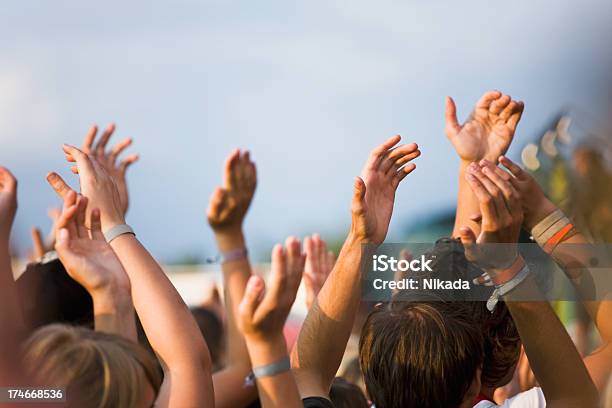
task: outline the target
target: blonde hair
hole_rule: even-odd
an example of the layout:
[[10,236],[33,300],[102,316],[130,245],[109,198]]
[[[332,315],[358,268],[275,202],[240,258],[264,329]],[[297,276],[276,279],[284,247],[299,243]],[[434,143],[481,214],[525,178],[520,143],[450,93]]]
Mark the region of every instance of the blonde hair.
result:
[[68,407],[114,408],[119,407],[133,408],[142,405],[143,392],[148,382],[157,394],[161,381],[161,376],[151,356],[137,344],[115,335],[93,331],[85,328],[54,324],[41,328],[32,334],[24,345],[23,356],[26,369],[41,384],[65,389]]

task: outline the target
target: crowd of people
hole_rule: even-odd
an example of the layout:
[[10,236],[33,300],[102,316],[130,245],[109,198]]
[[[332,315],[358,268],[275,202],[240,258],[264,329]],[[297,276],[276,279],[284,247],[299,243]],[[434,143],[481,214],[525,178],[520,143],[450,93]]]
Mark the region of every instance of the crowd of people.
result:
[[[454,230],[431,246],[436,258],[431,276],[464,276],[469,268],[492,294],[489,301],[442,300],[433,298],[408,299],[398,290],[388,302],[375,303],[362,301],[363,264],[371,250],[384,243],[392,216],[396,190],[409,180],[421,151],[415,143],[401,144],[401,136],[393,136],[371,150],[346,202],[350,210],[350,226],[339,254],[332,253],[317,233],[302,241],[291,236],[271,249],[271,269],[266,279],[252,271],[243,226],[257,186],[257,171],[248,151],[236,149],[226,158],[223,182],[213,191],[206,214],[218,246],[223,279],[223,297],[214,294],[205,305],[190,310],[159,265],[126,222],[129,197],[125,169],[138,159],[137,155],[117,160],[131,142],[130,138],[108,148],[115,127],[111,125],[99,135],[96,126],[89,131],[81,148],[63,144],[65,158],[79,179],[79,189],[71,187],[54,171],[46,179],[64,203],[53,225],[52,248],[35,231],[36,259],[15,282],[11,265],[9,238],[17,207],[17,180],[6,167],[0,170],[0,386],[64,389],[64,406],[102,408],[127,407],[337,407],[417,408],[566,407],[612,407],[612,303],[604,297],[584,296],[583,303],[601,338],[601,346],[582,357],[548,301],[544,300],[534,276],[518,248],[519,235],[523,229],[566,274],[580,296],[590,278],[589,238],[548,198],[533,177],[505,155],[512,142],[525,105],[496,90],[483,95],[465,122],[458,122],[453,98],[446,99],[446,133],[458,156],[458,194]],[[306,290],[308,311],[295,340],[287,337],[286,322],[302,281]],[[493,244],[503,244],[501,251],[486,250]],[[181,208],[170,196],[169,208]]]

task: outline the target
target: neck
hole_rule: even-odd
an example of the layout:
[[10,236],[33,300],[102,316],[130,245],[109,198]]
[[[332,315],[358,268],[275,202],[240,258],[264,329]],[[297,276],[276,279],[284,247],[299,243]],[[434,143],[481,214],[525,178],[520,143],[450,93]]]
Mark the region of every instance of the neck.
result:
[[480,394],[490,400],[493,401],[494,391],[495,393],[496,388],[494,387],[490,387],[482,386],[480,390]]

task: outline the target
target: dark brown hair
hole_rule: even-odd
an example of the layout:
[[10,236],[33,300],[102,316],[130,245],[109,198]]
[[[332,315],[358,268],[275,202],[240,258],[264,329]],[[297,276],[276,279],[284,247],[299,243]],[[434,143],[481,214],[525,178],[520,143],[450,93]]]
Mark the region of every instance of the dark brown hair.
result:
[[462,308],[457,309],[452,302],[398,302],[391,304],[389,308],[379,308],[370,314],[364,326],[359,347],[360,363],[369,397],[377,408],[444,407],[459,407],[483,362],[483,342],[481,330]]
[[332,383],[330,391],[330,398],[335,408],[368,408],[369,406],[368,402],[361,389],[356,385],[340,377],[336,377]]
[[484,358],[481,379],[483,385],[495,388],[504,386],[511,380],[520,355],[521,341],[518,331],[505,303],[501,301],[497,304],[493,313],[486,308],[486,302],[465,302],[464,304],[474,318],[475,324],[480,325],[483,334],[484,344]]

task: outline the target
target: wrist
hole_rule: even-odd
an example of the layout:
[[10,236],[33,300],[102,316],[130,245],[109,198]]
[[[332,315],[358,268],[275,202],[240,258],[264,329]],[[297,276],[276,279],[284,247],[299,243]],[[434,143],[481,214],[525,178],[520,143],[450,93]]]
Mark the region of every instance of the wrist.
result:
[[242,248],[246,246],[245,241],[244,235],[241,228],[236,229],[220,230],[214,230],[215,237],[219,250],[223,252],[231,250],[238,248]]
[[94,311],[94,315],[117,315],[125,313],[133,309],[133,305],[130,290],[126,288],[120,288],[115,285],[107,285],[103,287],[90,292],[93,301]]
[[523,224],[526,230],[530,231],[541,221],[556,210],[557,206],[548,199],[544,198],[540,204],[535,206],[532,208],[527,208],[525,211]]
[[111,229],[119,225],[126,224],[125,219],[123,216],[116,215],[114,216],[105,216],[103,211],[102,213],[101,211],[101,220],[100,220],[103,233],[104,232],[108,231]]
[[288,352],[285,339],[282,332],[272,335],[245,335],[245,340],[251,359],[252,366],[255,367],[270,364],[278,361],[288,356]]
[[368,237],[363,234],[356,231],[354,230],[356,229],[351,228],[345,240],[344,246],[359,246],[365,244],[369,244],[372,242],[371,241]]

